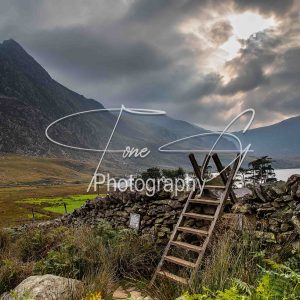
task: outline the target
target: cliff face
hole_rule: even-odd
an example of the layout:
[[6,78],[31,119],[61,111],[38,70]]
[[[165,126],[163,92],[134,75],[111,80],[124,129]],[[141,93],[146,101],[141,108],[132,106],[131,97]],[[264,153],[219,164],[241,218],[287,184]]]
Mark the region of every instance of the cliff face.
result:
[[[66,153],[63,148],[57,146],[49,142],[45,137],[45,129],[46,124],[50,124],[50,118],[38,109],[23,102],[13,97],[0,96],[0,126],[1,130],[0,139],[0,152],[7,152],[21,154],[38,155],[42,156],[45,155],[64,156]],[[80,142],[72,132],[65,127],[59,125],[53,133],[55,135],[63,135],[74,144],[80,144]]]
[[[8,40],[0,44],[0,111],[1,117],[0,124],[1,132],[0,136],[1,140],[0,151],[5,152],[39,155],[52,154],[62,156],[72,156],[76,158],[81,157],[82,153],[74,152],[55,146],[46,139],[45,130],[48,125],[55,120],[65,115],[84,110],[104,108],[101,104],[94,100],[87,99],[80,95],[71,91],[52,79],[48,73],[14,40]],[[97,122],[96,118],[92,116],[90,119],[80,120],[71,123],[66,122],[58,126],[51,131],[52,135],[71,145],[81,146],[96,142],[99,136],[91,125],[93,121]]]
[[[0,44],[0,113],[1,117],[0,124],[0,151],[5,152],[35,155],[46,155],[65,156],[78,159],[89,159],[95,161],[99,160],[99,152],[94,155],[90,152],[71,150],[53,145],[47,139],[44,132],[48,125],[59,118],[77,112],[104,108],[102,104],[92,99],[88,99],[70,90],[54,80],[40,64],[31,56],[14,40],[7,40]],[[109,155],[108,165],[120,169],[121,165],[128,173],[128,169],[144,168],[155,165],[170,167],[186,166],[190,167],[186,154],[163,154],[157,150],[162,145],[184,137],[205,132],[205,130],[183,121],[175,120],[164,115],[160,116],[140,116],[124,112],[110,145],[110,149],[125,149],[127,145],[140,149],[147,147],[152,150],[151,155],[145,159],[124,161],[120,155]],[[97,112],[78,116],[64,121],[50,129],[49,135],[64,144],[83,148],[104,149],[116,121],[117,114],[110,112]],[[204,140],[200,138],[186,142],[184,146],[186,149],[209,148],[215,140],[215,136]],[[224,139],[219,144],[221,148],[232,149],[232,143]]]
[[94,100],[88,99],[68,89],[52,79],[45,69],[17,43],[13,40],[5,40],[0,46],[0,94],[10,97],[15,97],[24,103],[37,109],[48,116],[50,120],[55,119],[64,115],[87,109],[104,108],[101,104]]

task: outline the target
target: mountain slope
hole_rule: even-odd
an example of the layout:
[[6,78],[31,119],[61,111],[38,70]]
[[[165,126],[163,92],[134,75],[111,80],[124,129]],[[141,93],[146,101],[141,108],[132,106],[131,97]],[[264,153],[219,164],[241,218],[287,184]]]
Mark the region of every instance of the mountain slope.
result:
[[[44,130],[53,121],[66,115],[87,110],[104,108],[102,104],[94,100],[86,98],[68,89],[57,82],[14,40],[8,40],[0,44],[0,127],[1,131],[0,138],[0,151],[4,152],[37,155],[66,156],[71,158],[95,160],[101,154],[66,149],[52,144],[45,137]],[[120,155],[110,153],[106,157],[106,162],[109,166],[114,165],[127,169],[131,169],[136,166],[143,168],[155,165],[166,166],[190,166],[186,154],[161,154],[157,149],[162,145],[177,139],[207,131],[183,121],[175,120],[166,116],[140,116],[124,112],[110,145],[110,149],[123,149],[127,146],[140,148],[148,147],[153,152],[145,159],[131,159],[124,161]],[[55,126],[50,130],[50,135],[62,143],[79,147],[98,149],[104,148],[116,120],[117,113],[102,112],[82,115],[66,120]],[[185,143],[186,149],[210,147],[214,139],[210,137],[205,139],[201,138],[194,139]],[[232,148],[228,141],[224,140],[220,143],[220,147],[226,148]]]
[[237,133],[244,145],[251,143],[255,155],[270,155],[276,157],[280,157],[284,158],[288,156],[299,156],[300,152],[300,115],[280,122],[269,126],[252,129],[248,130],[244,136],[241,132]]

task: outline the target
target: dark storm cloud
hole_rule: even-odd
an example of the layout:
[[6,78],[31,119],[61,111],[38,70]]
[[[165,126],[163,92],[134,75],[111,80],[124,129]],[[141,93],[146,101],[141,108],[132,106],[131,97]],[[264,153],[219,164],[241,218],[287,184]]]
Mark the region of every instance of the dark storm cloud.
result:
[[85,27],[74,27],[76,28],[57,29],[49,31],[38,32],[32,39],[31,44],[36,51],[41,53],[45,57],[52,60],[53,63],[59,64],[65,68],[76,72],[82,76],[83,80],[111,80],[126,76],[139,76],[140,73],[156,71],[167,68],[171,61],[169,56],[158,48],[148,43],[147,40],[131,40],[122,34],[112,37],[106,32],[96,31],[92,31]]
[[273,51],[273,48],[278,45],[279,41],[269,36],[268,33],[260,33],[251,37],[245,42],[244,49],[240,50],[240,56],[227,63],[227,68],[235,72],[235,77],[227,84],[219,88],[219,92],[224,95],[233,94],[240,92],[247,92],[261,85],[267,84],[268,80],[267,76],[264,73],[264,67],[269,65],[276,59],[276,52]]
[[[75,91],[98,100],[108,107],[118,106],[122,103],[129,106],[163,109],[173,116],[207,126],[221,126],[244,108],[254,107],[257,111],[257,119],[262,122],[270,122],[281,113],[286,116],[300,112],[298,85],[300,74],[300,51],[296,43],[300,40],[298,10],[294,1],[288,0],[284,1],[270,0],[261,1],[233,0],[89,0],[40,1],[26,0],[3,0],[0,4],[0,39],[14,38],[48,70],[53,77]],[[222,80],[223,73],[219,70],[210,68],[223,55],[221,50],[217,48],[232,37],[234,30],[227,16],[246,11],[256,11],[263,15],[276,14],[276,20],[281,22],[279,28],[259,33],[240,43],[244,44],[237,57],[227,62],[225,68],[230,75],[226,83]]]
[[213,26],[210,32],[210,38],[215,44],[220,45],[227,41],[230,36],[232,35],[233,31],[232,25],[227,21],[219,21],[221,22],[216,22]]
[[203,76],[200,80],[200,78],[195,82],[193,86],[189,86],[187,90],[180,96],[182,97],[186,97],[187,99],[194,100],[200,99],[205,96],[208,95],[213,94],[215,90],[216,90],[220,83],[220,77],[218,74],[212,73],[205,76]]
[[129,17],[136,20],[149,20],[158,19],[162,21],[167,19],[173,22],[177,20],[182,18],[188,14],[193,14],[198,10],[209,2],[208,0],[184,0],[180,1],[168,0],[142,0],[138,1],[135,1],[129,14]]
[[266,79],[263,72],[261,65],[255,60],[249,61],[238,66],[238,74],[235,79],[232,80],[227,84],[219,89],[220,94],[224,95],[235,94],[239,92],[246,92],[255,88],[262,84],[266,83]]
[[299,83],[300,77],[300,47],[293,47],[295,48],[288,49],[282,56],[282,60],[283,60],[281,68],[278,73],[274,74],[273,76],[278,78],[279,75],[280,77],[279,79],[283,81],[283,80],[290,81],[295,83]]
[[[280,118],[294,116],[300,114],[300,95],[299,91],[300,69],[300,46],[291,46],[294,44],[298,44],[299,39],[299,35],[295,35],[295,28],[292,28],[292,30],[287,32],[283,31],[281,34],[277,32],[275,37],[272,39],[268,39],[273,42],[262,43],[261,46],[264,50],[263,52],[256,52],[256,59],[261,62],[262,70],[265,69],[264,77],[268,84],[262,84],[245,94],[243,101],[243,108],[251,106],[255,108],[258,113],[258,120],[262,122],[269,121],[274,122],[280,120]],[[264,55],[271,52],[269,61]],[[290,43],[292,43],[289,47],[285,46]],[[268,34],[272,37],[272,32]]]
[[234,0],[235,3],[238,9],[245,10],[251,9],[253,10],[257,10],[262,13],[265,14],[275,13],[279,15],[281,15],[287,12],[293,4],[295,2],[292,0]]

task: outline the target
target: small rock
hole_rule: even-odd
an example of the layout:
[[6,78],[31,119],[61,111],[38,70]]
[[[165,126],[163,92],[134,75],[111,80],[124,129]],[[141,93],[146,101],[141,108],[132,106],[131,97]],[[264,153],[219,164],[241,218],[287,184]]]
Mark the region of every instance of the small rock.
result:
[[128,299],[129,294],[120,286],[113,294],[113,299],[117,299],[115,300],[122,299]]
[[290,225],[287,223],[282,223],[280,227],[280,229],[282,232],[286,232],[287,231],[290,229]]
[[267,242],[272,243],[276,243],[276,239],[274,233],[270,232],[255,231],[255,236],[259,239],[261,239]]
[[233,205],[232,210],[235,213],[246,213],[251,214],[253,210],[251,205],[248,203],[245,204],[237,203]]

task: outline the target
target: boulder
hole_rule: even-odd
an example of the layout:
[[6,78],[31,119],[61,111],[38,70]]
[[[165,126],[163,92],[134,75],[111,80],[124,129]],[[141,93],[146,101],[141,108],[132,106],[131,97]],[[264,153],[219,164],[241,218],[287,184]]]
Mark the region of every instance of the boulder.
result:
[[291,196],[295,199],[300,199],[300,175],[296,174],[295,174],[291,176],[290,176],[286,184],[287,189]]
[[254,194],[252,190],[246,187],[242,188],[236,189],[234,189],[234,193],[238,202],[247,202],[249,200],[254,198]]
[[83,282],[73,279],[61,277],[53,275],[47,274],[48,275],[36,276],[31,276],[26,279],[19,284],[12,292],[3,296],[0,300],[20,300],[24,299],[33,300],[67,300],[77,298],[83,293]]
[[286,185],[284,181],[279,181],[271,184],[266,184],[262,186],[262,190],[263,190],[266,197],[273,200],[286,194]]

